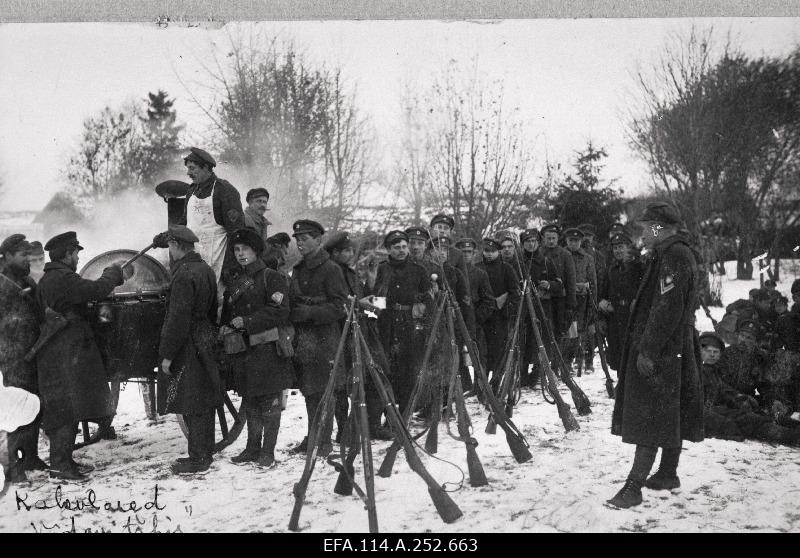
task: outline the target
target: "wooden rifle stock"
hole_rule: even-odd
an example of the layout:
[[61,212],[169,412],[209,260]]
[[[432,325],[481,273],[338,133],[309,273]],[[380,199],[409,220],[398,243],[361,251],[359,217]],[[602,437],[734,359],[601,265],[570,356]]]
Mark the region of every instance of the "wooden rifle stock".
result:
[[469,331],[457,306],[456,304],[453,309],[457,327],[467,344],[468,351],[473,364],[477,380],[496,422],[506,433],[506,439],[513,456],[520,463],[524,463],[532,458],[527,441],[507,415],[503,407],[492,393],[485,370],[479,357],[477,347],[474,340],[469,335]]
[[[374,476],[370,437],[365,399],[365,392],[364,388],[365,376],[362,356],[362,347],[360,341],[363,339],[357,317],[352,324],[353,335],[352,335],[355,357],[354,369],[355,373],[354,381],[358,408],[353,410],[354,415],[358,411],[356,424],[361,428],[360,436],[366,493],[366,503],[370,532],[378,532],[378,527],[374,488]],[[369,355],[369,349],[365,346],[363,350]]]
[[[510,418],[513,411],[513,407],[507,403],[511,396],[510,392],[513,388],[516,362],[517,341],[519,337],[519,331],[524,302],[523,297],[520,297],[512,336],[506,346],[508,349],[503,365],[503,373],[499,387],[497,397],[500,402],[506,405],[506,412]],[[492,435],[496,433],[496,423],[493,415],[490,414],[485,431],[488,434]]]
[[615,394],[614,383],[611,377],[608,366],[605,349],[605,340],[599,332],[596,332],[596,338],[602,367],[606,377],[606,382],[605,382],[607,394],[610,399],[615,399]]
[[478,443],[470,434],[470,424],[463,393],[463,387],[461,381],[459,367],[459,349],[455,341],[455,328],[452,308],[448,308],[447,323],[451,341],[451,354],[453,355],[451,371],[451,391],[456,408],[457,429],[460,437],[465,444],[470,485],[476,487],[488,485],[488,481],[476,450]]
[[[384,379],[378,374],[373,366],[368,366],[374,385],[384,403],[386,416],[394,434],[396,441],[400,443],[405,452],[410,468],[421,477],[428,487],[429,494],[436,509],[442,519],[446,523],[452,523],[463,515],[462,512],[451,498],[429,473],[415,451],[414,444],[395,403],[384,384]],[[364,350],[368,350],[365,340],[360,336],[360,343]]]
[[354,297],[351,302],[344,327],[340,337],[335,356],[331,373],[320,403],[314,417],[307,442],[307,452],[304,470],[299,481],[294,485],[293,490],[295,501],[288,527],[291,531],[299,531],[299,520],[306,493],[314,467],[316,461],[318,440],[322,433],[327,417],[331,410],[332,396],[336,380],[337,372],[343,356],[345,341],[354,319],[354,312],[356,301]]

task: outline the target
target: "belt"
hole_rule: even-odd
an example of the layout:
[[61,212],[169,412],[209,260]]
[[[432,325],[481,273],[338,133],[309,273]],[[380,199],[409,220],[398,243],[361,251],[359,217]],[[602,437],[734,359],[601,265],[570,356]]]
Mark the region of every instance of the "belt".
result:
[[411,305],[391,304],[389,307],[390,309],[398,311],[409,311],[413,310]]

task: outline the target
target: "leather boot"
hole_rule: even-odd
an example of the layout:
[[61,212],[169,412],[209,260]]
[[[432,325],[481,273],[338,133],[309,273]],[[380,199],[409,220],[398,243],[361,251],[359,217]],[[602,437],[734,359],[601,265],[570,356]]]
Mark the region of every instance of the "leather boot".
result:
[[274,466],[275,462],[275,457],[274,453],[277,441],[281,420],[281,413],[280,400],[277,405],[273,405],[264,419],[263,438],[263,444],[259,455],[258,462],[258,466],[268,468]]
[[642,503],[642,495],[641,491],[642,483],[639,481],[634,479],[628,478],[622,488],[614,497],[606,502],[611,506],[620,509],[625,509],[639,505]]
[[264,422],[262,417],[248,408],[247,413],[247,441],[245,449],[239,454],[230,460],[234,463],[243,463],[257,461],[261,450],[261,441],[264,428]]
[[680,481],[678,475],[669,475],[663,472],[659,469],[656,473],[648,478],[644,486],[649,489],[654,490],[674,490],[680,487]]

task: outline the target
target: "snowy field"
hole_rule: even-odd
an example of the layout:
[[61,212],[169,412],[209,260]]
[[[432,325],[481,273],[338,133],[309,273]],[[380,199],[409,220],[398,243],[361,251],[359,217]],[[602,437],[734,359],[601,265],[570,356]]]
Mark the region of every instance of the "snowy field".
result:
[[[800,450],[751,441],[740,443],[711,439],[699,444],[685,443],[679,470],[683,488],[677,495],[644,489],[644,505],[625,511],[610,510],[603,505],[623,484],[631,463],[634,447],[622,444],[609,430],[613,402],[605,394],[604,377],[597,358],[594,374],[576,379],[592,402],[592,415],[577,417],[581,430],[566,434],[554,406],[546,404],[538,391],[525,390],[513,418],[528,440],[533,459],[521,466],[512,458],[501,430],[495,436],[484,434],[488,414],[472,398],[467,402],[479,445],[477,449],[490,485],[472,489],[467,482],[450,494],[464,516],[450,525],[443,523],[430,502],[425,484],[409,469],[401,452],[390,479],[376,478],[376,500],[380,531],[413,533],[536,532],[645,532],[800,531]],[[292,396],[283,418],[277,453],[278,467],[268,470],[231,464],[230,458],[243,450],[246,434],[217,456],[210,471],[200,478],[178,478],[169,473],[170,462],[186,452],[186,442],[173,416],[148,425],[137,386],[129,383],[121,396],[115,441],[104,441],[75,452],[76,459],[97,465],[90,481],[83,483],[52,483],[44,472],[31,474],[29,485],[14,485],[0,500],[0,531],[31,531],[104,530],[123,533],[129,530],[201,532],[285,532],[293,505],[292,487],[302,474],[304,458],[288,455],[287,450],[302,439],[306,423],[302,396]],[[307,532],[368,532],[367,516],[360,499],[333,494],[337,473],[323,461],[317,462],[299,524]],[[448,437],[442,424],[438,457],[421,456],[433,477],[454,491],[467,471],[463,445]],[[723,299],[726,304],[746,295],[758,283],[723,279]],[[787,295],[795,273],[786,267],[778,290]],[[376,442],[373,449],[376,470],[389,442]],[[698,311],[698,329],[711,330],[710,321]],[[712,308],[715,319],[720,319],[725,309]],[[570,393],[562,386],[562,396],[571,405]],[[47,457],[46,438],[39,449]],[[730,277],[735,277],[733,264],[729,262]]]

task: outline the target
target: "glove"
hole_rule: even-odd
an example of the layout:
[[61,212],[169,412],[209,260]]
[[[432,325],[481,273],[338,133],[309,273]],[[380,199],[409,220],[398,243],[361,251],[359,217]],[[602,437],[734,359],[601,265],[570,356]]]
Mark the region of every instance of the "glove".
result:
[[425,313],[426,307],[424,303],[414,303],[412,306],[412,317],[415,319],[420,319],[424,317]]
[[596,322],[597,332],[604,336],[608,335],[607,334],[607,324],[604,320],[599,320]]
[[648,358],[641,354],[639,354],[637,358],[637,369],[642,376],[646,378],[652,377],[654,373],[654,364],[652,360]]
[[152,243],[154,247],[159,248],[168,248],[168,232],[167,231],[156,234],[153,238]]
[[115,286],[122,285],[124,281],[123,270],[119,264],[114,264],[105,268],[103,271],[102,277],[110,279]]
[[609,313],[614,312],[614,308],[612,304],[607,300],[603,298],[598,305],[599,309],[603,311],[604,312]]

